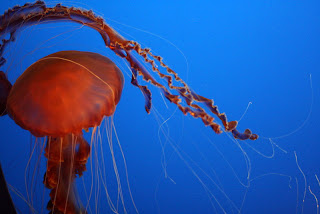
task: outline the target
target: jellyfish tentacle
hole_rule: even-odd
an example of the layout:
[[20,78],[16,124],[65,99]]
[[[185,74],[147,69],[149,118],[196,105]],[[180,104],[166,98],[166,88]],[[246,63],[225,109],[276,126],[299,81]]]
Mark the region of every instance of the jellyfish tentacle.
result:
[[[189,87],[178,75],[178,74],[171,69],[162,61],[162,57],[158,56],[152,54],[150,49],[146,48],[141,48],[140,44],[132,41],[124,47],[124,49],[135,50],[138,54],[144,58],[144,60],[152,66],[152,70],[156,72],[159,76],[167,81],[169,88],[178,91],[182,98],[186,101],[187,105],[199,111],[199,112],[192,110],[188,107],[183,107],[180,103],[181,99],[171,94],[166,88],[161,85],[155,84],[151,80],[151,83],[158,87],[162,88],[165,96],[168,100],[176,104],[181,111],[185,114],[190,113],[190,115],[196,118],[200,117],[205,125],[210,126],[217,133],[221,133],[220,127],[217,123],[213,122],[213,117],[210,116],[203,108],[198,105],[193,103],[194,101],[202,103],[215,115],[220,119],[226,131],[231,131],[235,130],[238,123],[237,121],[232,121],[228,122],[227,118],[225,113],[219,113],[218,106],[214,105],[214,101],[199,95],[192,91]],[[171,76],[161,73],[157,67],[154,60],[150,60],[148,56],[152,57],[153,59],[158,60],[162,67],[166,68],[167,72],[173,75],[175,80],[181,83],[184,86],[174,86],[173,81]],[[238,131],[234,131],[233,134],[234,137],[241,140],[247,139],[256,140],[258,137],[258,135],[254,134],[253,135],[249,129],[250,133],[241,133]],[[172,101],[172,97],[174,97],[175,101]],[[142,75],[144,74],[142,71]]]
[[140,89],[143,94],[145,98],[145,111],[146,109],[147,113],[150,113],[150,111],[152,104],[151,100],[152,100],[151,96],[152,96],[151,92],[148,88],[147,86],[143,86],[138,83],[137,76],[137,71],[133,69],[132,68],[133,72],[131,81],[131,85],[132,84]]

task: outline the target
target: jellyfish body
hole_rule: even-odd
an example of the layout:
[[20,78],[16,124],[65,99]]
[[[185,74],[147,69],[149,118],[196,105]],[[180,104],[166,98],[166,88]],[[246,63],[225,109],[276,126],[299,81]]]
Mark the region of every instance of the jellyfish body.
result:
[[7,101],[7,110],[9,115],[16,123],[36,136],[42,137],[47,135],[47,143],[45,151],[45,155],[48,160],[47,169],[44,179],[44,183],[48,188],[52,190],[50,194],[51,199],[47,207],[54,212],[73,213],[78,213],[79,210],[73,185],[73,181],[77,175],[81,176],[86,169],[85,165],[89,156],[90,151],[90,147],[86,140],[82,137],[82,129],[99,126],[104,116],[109,116],[113,114],[120,99],[123,86],[123,75],[116,65],[106,57],[96,53],[75,51],[63,51],[52,54],[41,59],[33,64],[21,75],[13,86],[9,94]]
[[99,125],[103,117],[112,115],[120,98],[123,86],[123,76],[120,70],[108,58],[96,53],[73,51],[62,51],[45,57],[30,66],[17,80],[12,88],[7,101],[7,107],[9,114],[19,126],[30,131],[34,136],[63,136],[69,133],[80,134],[82,130]]

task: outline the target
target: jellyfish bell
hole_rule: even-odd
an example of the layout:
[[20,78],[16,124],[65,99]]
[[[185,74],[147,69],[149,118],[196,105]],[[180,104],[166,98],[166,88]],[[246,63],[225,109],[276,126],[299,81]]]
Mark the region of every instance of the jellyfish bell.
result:
[[9,114],[19,126],[30,131],[34,136],[63,136],[69,133],[79,134],[82,130],[91,127],[98,126],[104,116],[109,116],[113,114],[120,99],[123,86],[123,75],[117,66],[108,58],[96,53],[75,51],[62,51],[46,56],[30,66],[17,80],[10,93],[7,102],[7,107]]
[[21,127],[29,131],[34,135],[38,137],[46,136],[48,138],[44,156],[48,159],[47,168],[44,178],[44,183],[51,191],[50,195],[51,199],[48,204],[48,208],[54,212],[59,211],[65,213],[78,213],[80,208],[77,204],[76,196],[73,184],[76,175],[81,176],[86,169],[85,165],[90,153],[90,147],[86,140],[82,137],[82,129],[99,126],[104,116],[112,116],[120,99],[124,81],[123,75],[117,66],[108,58],[96,53],[75,51],[62,51],[47,56],[39,60],[33,64],[17,79],[10,92],[7,101],[7,110],[10,117]]

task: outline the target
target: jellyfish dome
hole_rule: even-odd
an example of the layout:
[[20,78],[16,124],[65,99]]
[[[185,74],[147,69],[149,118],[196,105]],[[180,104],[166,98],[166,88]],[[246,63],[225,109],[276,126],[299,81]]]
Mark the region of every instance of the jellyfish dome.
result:
[[69,133],[81,133],[81,130],[99,125],[103,117],[112,115],[120,98],[123,86],[123,76],[120,70],[111,60],[106,57],[96,53],[75,51],[62,51],[47,56],[39,60],[30,66],[17,80],[13,86],[7,100],[7,110],[16,123],[23,128],[29,130],[34,136],[63,136]]

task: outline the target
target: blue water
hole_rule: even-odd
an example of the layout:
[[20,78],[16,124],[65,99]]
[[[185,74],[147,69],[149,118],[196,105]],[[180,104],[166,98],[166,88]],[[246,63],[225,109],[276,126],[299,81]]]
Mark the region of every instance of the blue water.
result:
[[[249,128],[261,137],[256,141],[233,141],[229,133],[216,134],[199,120],[182,114],[175,106],[162,98],[157,88],[149,86],[153,94],[153,111],[148,115],[144,109],[144,98],[140,91],[130,84],[130,72],[125,63],[104,47],[102,40],[96,32],[72,23],[60,24],[56,23],[34,26],[23,31],[11,45],[7,54],[8,63],[3,69],[8,72],[9,78],[12,82],[31,64],[42,57],[60,50],[78,50],[95,52],[111,57],[124,72],[125,84],[121,100],[114,116],[115,128],[125,156],[130,187],[135,204],[140,213],[317,213],[317,201],[320,197],[320,185],[317,180],[320,175],[320,145],[318,129],[320,117],[320,11],[320,1],[243,1],[239,2],[229,1],[97,1],[79,1],[65,4],[90,9],[107,19],[108,23],[127,39],[138,41],[144,47],[150,47],[154,53],[162,56],[165,62],[183,78],[194,91],[213,100],[221,112],[225,112],[230,120],[240,120],[238,127],[240,131]],[[36,161],[38,156],[33,156],[29,170],[25,170],[33,145],[30,134],[16,125],[9,117],[5,115],[0,121],[1,146],[0,159],[8,183],[26,198],[25,171],[29,181],[27,187],[35,186],[33,193],[34,201],[33,205],[38,212],[47,204],[48,191],[43,192],[42,180],[45,164],[44,157],[39,165]],[[114,135],[115,154],[118,164],[126,209],[130,213],[136,212],[128,191],[123,161]],[[117,183],[114,177],[108,144],[103,140],[104,155],[109,161],[104,168],[110,175],[108,186],[112,200],[116,205],[117,197]],[[92,191],[99,196],[99,207],[95,211],[95,195],[90,200],[90,213],[111,213],[103,187]],[[23,200],[11,191],[16,206],[23,213],[31,212]],[[91,168],[90,163],[83,180],[88,192],[92,176],[97,185],[97,175],[89,173]],[[8,8],[25,2],[17,0],[1,2],[0,8],[1,14]],[[86,204],[82,181],[78,183],[80,196]],[[35,174],[32,182],[33,169],[36,165],[41,167]],[[119,212],[124,212],[120,201]],[[93,161],[93,169],[97,163]]]

